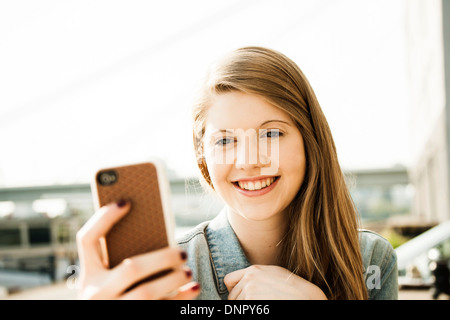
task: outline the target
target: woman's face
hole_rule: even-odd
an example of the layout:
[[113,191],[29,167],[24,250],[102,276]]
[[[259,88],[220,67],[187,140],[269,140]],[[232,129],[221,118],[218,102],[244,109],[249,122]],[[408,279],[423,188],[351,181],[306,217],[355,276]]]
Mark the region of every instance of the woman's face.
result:
[[215,190],[232,211],[250,220],[266,220],[274,217],[288,206],[294,198],[302,184],[305,173],[306,161],[302,136],[294,123],[287,113],[273,106],[259,96],[236,92],[215,95],[207,114],[204,139],[205,157],[211,179]]

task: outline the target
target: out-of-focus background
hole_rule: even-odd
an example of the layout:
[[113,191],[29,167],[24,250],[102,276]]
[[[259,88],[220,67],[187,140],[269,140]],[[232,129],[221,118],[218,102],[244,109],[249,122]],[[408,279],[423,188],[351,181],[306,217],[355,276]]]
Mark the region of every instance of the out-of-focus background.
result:
[[77,231],[94,211],[89,183],[98,168],[156,157],[164,160],[171,185],[171,200],[178,234],[202,221],[212,219],[223,206],[218,199],[202,190],[192,149],[190,107],[208,65],[225,53],[241,46],[254,45],[266,46],[283,52],[298,64],[312,84],[333,132],[341,164],[345,172],[364,227],[379,232],[396,248],[399,261],[400,299],[448,298],[445,292],[436,292],[435,275],[447,271],[450,254],[450,27],[450,0],[271,0],[219,1],[212,0],[124,1],[23,1],[0,1],[0,299],[70,299],[76,297],[75,283],[78,261],[75,237]]

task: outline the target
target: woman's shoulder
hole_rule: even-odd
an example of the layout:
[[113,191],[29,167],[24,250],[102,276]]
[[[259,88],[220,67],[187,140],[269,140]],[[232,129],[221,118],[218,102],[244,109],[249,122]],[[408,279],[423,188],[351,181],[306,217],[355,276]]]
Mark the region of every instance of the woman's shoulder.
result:
[[206,245],[206,229],[210,221],[206,221],[199,224],[188,231],[181,234],[176,237],[176,241],[179,246],[183,248],[185,248],[194,245],[194,246],[205,243],[204,244]]
[[194,227],[183,233],[177,236],[176,239],[177,244],[183,248],[190,247],[199,247],[199,246],[203,249],[208,249],[207,230],[208,228],[208,234],[211,234],[211,230],[215,231],[216,230],[228,225],[226,215],[223,210],[221,212],[210,220],[203,221]]
[[363,272],[369,295],[369,299],[398,299],[397,259],[396,252],[388,240],[377,233],[369,230],[359,230],[360,244],[364,268]]
[[379,234],[373,231],[365,229],[360,229],[359,232],[360,246],[363,254],[366,253],[381,255],[396,253],[393,248],[389,241]]
[[395,251],[389,241],[379,234],[373,231],[365,229],[359,230],[360,246],[364,262],[365,267],[372,265],[383,266],[388,264],[392,264],[396,263],[396,255]]

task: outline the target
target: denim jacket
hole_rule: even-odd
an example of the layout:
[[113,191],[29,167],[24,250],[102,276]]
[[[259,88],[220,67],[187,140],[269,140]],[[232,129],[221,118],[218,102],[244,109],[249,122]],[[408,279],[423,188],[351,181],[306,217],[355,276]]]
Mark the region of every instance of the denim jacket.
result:
[[[228,292],[223,279],[228,273],[251,266],[247,259],[233,230],[228,221],[226,211],[222,210],[220,214],[209,222],[203,222],[177,239],[178,245],[187,252],[188,256],[187,266],[193,271],[193,279],[201,285],[201,292],[197,299],[202,300],[228,299]],[[395,252],[389,242],[376,233],[366,230],[359,231],[360,239],[360,246],[363,259],[364,275],[369,299],[383,300],[388,299],[397,299],[398,292],[397,271],[397,261]]]

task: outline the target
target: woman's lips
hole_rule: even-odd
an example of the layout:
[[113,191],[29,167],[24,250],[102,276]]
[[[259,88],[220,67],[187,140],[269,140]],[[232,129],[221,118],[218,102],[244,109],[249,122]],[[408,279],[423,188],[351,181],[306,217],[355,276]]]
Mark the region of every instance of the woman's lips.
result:
[[252,197],[259,196],[263,195],[271,191],[277,184],[281,176],[274,176],[270,177],[265,177],[242,180],[239,180],[232,183],[236,190],[242,194],[246,196]]

